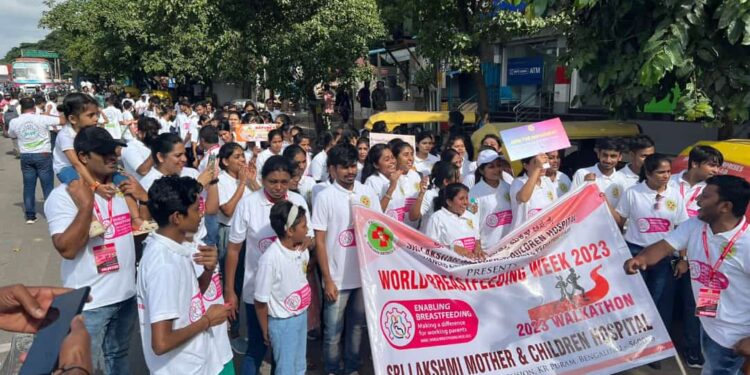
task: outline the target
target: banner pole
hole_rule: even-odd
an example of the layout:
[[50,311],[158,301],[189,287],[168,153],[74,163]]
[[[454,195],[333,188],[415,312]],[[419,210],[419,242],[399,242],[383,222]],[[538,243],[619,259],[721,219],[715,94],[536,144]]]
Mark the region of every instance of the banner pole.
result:
[[674,357],[677,363],[679,368],[682,375],[687,375],[686,371],[682,362],[679,356],[679,354],[675,354]]

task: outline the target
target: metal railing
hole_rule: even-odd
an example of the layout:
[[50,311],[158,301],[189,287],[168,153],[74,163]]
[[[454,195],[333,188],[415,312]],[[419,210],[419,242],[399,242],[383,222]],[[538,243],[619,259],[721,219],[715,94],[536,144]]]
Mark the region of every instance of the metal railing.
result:
[[[532,95],[530,95],[523,99],[513,107],[513,114],[514,112],[516,122],[527,122],[541,119],[542,115],[542,88],[540,88]],[[529,105],[535,101],[536,101],[537,105]]]

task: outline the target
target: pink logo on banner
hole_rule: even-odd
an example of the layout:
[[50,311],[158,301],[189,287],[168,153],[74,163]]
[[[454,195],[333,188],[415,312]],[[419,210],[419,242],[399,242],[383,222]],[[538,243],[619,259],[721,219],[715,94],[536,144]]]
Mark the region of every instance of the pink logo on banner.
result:
[[698,281],[701,284],[709,288],[722,290],[728,288],[729,282],[727,276],[719,271],[716,271],[711,280],[711,273],[712,267],[705,263],[694,260],[689,261],[689,267],[691,279]]
[[284,301],[284,305],[289,311],[294,312],[306,309],[310,305],[311,299],[311,289],[308,283],[303,288],[290,294]]
[[338,242],[340,246],[345,247],[355,247],[356,245],[356,240],[354,230],[355,229],[351,228],[340,233],[338,237]]
[[506,225],[511,224],[512,220],[512,210],[505,210],[507,211],[496,212],[488,215],[485,221],[485,225],[490,228],[494,228]]
[[638,228],[641,233],[660,233],[669,232],[671,224],[669,220],[664,219],[660,218],[639,218],[637,221]]
[[205,309],[202,298],[200,292],[191,298],[189,314],[189,319],[191,323],[195,322],[201,318],[205,313]]
[[472,341],[476,336],[478,328],[478,319],[474,311],[468,303],[459,300],[441,299],[430,299],[426,300],[402,301],[391,301],[384,305],[380,317],[380,330],[390,345],[397,349],[411,349],[464,343]]
[[398,207],[400,208],[391,209],[387,210],[386,215],[400,222],[403,222],[405,218],[407,210],[403,207]]
[[261,253],[264,253],[269,246],[273,244],[274,240],[275,242],[277,238],[277,236],[272,236],[270,237],[264,238],[258,241],[258,246],[259,248]]
[[691,209],[687,209],[688,216],[691,218],[694,217],[698,216],[699,211],[697,210]]
[[109,218],[103,219],[101,224],[105,227],[104,239],[112,239],[117,238],[132,232],[131,219],[129,213],[119,215],[115,216],[110,220]]
[[476,239],[472,237],[469,237],[460,239],[454,241],[454,245],[462,246],[464,248],[470,251],[474,251],[476,247]]
[[541,209],[530,209],[528,212],[528,218],[530,218],[536,215],[543,210]]
[[208,287],[203,295],[204,300],[208,302],[212,302],[218,300],[223,295],[222,290],[221,279],[219,273],[214,273],[214,274]]

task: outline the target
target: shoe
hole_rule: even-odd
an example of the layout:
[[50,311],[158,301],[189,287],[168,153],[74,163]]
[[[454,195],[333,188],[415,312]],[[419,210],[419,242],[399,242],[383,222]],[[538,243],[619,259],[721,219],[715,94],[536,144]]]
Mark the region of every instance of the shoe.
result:
[[36,223],[37,219],[36,217],[32,218],[27,218],[26,220],[26,224],[32,224]]
[[699,356],[695,356],[687,355],[684,357],[686,363],[689,368],[700,369],[703,367],[703,361],[701,357]]
[[658,362],[649,363],[648,366],[653,369],[657,370],[661,370],[662,367],[661,362],[662,361],[656,361]]
[[247,351],[248,344],[247,339],[242,337],[237,337],[239,338],[231,339],[230,341],[230,345],[233,351],[238,354],[245,354]]

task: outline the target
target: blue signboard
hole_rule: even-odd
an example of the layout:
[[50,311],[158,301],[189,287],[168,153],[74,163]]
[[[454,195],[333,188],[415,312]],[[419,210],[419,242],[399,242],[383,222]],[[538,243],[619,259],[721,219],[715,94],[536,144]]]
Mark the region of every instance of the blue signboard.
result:
[[514,58],[508,59],[507,68],[507,85],[511,86],[516,85],[541,85],[543,81],[543,71],[544,61],[542,56],[538,56],[534,57]]

